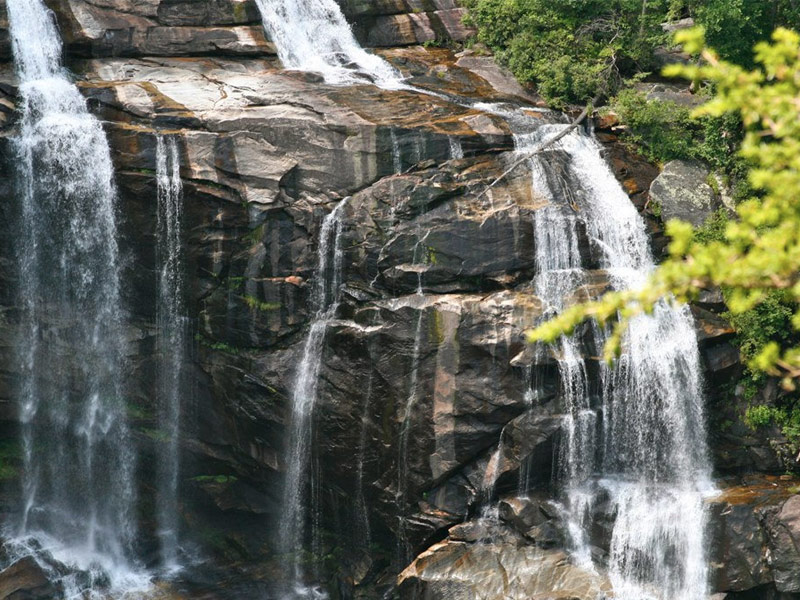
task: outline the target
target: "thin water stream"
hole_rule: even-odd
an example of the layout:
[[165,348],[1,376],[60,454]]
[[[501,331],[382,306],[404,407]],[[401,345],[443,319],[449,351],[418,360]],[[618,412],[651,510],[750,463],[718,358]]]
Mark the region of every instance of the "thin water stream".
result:
[[185,386],[184,368],[189,340],[188,324],[185,315],[182,240],[183,212],[183,193],[180,172],[180,157],[176,138],[158,135],[156,141],[157,218],[157,264],[159,268],[157,286],[158,293],[157,320],[158,331],[157,346],[158,363],[157,368],[158,413],[159,427],[165,438],[166,452],[161,456],[158,464],[157,501],[157,521],[162,567],[169,572],[179,571],[180,521],[178,501],[180,466],[180,454],[181,416]]
[[343,254],[341,242],[342,216],[347,200],[339,202],[323,221],[320,231],[317,253],[317,269],[312,301],[316,311],[305,341],[293,388],[287,462],[287,473],[283,494],[280,536],[281,547],[286,559],[286,579],[290,582],[289,597],[306,598],[325,598],[325,592],[315,584],[321,581],[317,561],[312,559],[311,573],[307,572],[303,552],[308,534],[306,527],[309,515],[311,515],[312,530],[310,534],[312,555],[319,555],[322,546],[319,537],[319,500],[317,493],[320,488],[319,471],[315,464],[318,458],[312,446],[314,435],[314,410],[316,405],[319,375],[328,325],[335,317],[340,300],[339,289],[342,282],[342,264]]

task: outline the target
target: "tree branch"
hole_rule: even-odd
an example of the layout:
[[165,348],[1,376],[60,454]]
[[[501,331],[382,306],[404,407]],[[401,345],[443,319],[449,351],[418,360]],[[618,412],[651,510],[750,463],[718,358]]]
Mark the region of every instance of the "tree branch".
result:
[[535,155],[540,153],[566,136],[579,126],[587,117],[591,108],[594,103],[594,101],[585,107],[578,117],[566,128],[551,138],[545,141],[533,151],[526,153],[517,160],[504,172],[481,192],[475,199],[479,199],[487,193],[496,185],[512,173],[515,169]]

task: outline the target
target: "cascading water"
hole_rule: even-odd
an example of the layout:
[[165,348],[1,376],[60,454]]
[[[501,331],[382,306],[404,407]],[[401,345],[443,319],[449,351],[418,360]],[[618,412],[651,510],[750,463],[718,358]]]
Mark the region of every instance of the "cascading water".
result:
[[287,592],[298,598],[326,598],[326,594],[319,587],[308,587],[310,574],[311,583],[320,582],[320,573],[306,574],[301,551],[306,545],[306,523],[310,509],[312,522],[311,541],[312,559],[314,566],[322,548],[319,537],[319,516],[320,504],[318,496],[320,485],[315,453],[312,446],[314,410],[317,398],[318,379],[327,330],[331,320],[335,318],[339,302],[339,290],[342,280],[342,265],[343,253],[341,243],[342,215],[347,199],[338,204],[325,218],[321,227],[317,255],[318,262],[312,301],[316,311],[305,342],[293,389],[291,419],[287,457],[287,471],[282,503],[282,516],[280,528],[281,547],[287,558],[287,574],[293,588]]
[[463,148],[460,141],[458,137],[450,136],[449,139],[450,159],[464,159],[464,153]]
[[[585,346],[601,347],[605,334],[597,327],[589,327],[591,338],[584,345],[576,338],[563,338],[555,347],[566,411],[559,468],[576,556],[584,564],[592,561],[589,546],[592,512],[607,498],[606,513],[616,515],[610,548],[609,571],[617,600],[698,600],[705,599],[707,568],[704,552],[704,520],[703,497],[711,488],[705,438],[697,344],[688,309],[663,303],[651,315],[635,318],[625,339],[625,352],[612,368],[600,368],[602,382],[592,381],[584,357]],[[611,288],[620,289],[641,285],[654,266],[643,222],[603,160],[593,138],[573,131],[529,162],[536,192],[551,203],[537,214],[536,231],[538,273],[534,285],[551,316],[566,307],[565,296],[589,281],[577,234],[579,226],[584,229],[599,267],[609,275]],[[386,62],[360,49],[334,0],[279,1],[257,0],[268,34],[275,43],[285,67],[322,73],[328,83],[351,84],[369,80],[384,88],[401,88],[398,75]],[[289,477],[284,503],[284,545],[304,539],[305,473],[310,471],[311,416],[326,325],[337,305],[321,301],[306,344],[294,396]],[[521,113],[490,105],[473,106],[503,116],[517,133],[517,150],[528,153],[560,133],[565,126],[539,126]],[[403,505],[407,473],[403,464],[409,436],[409,416],[417,397],[416,371],[413,367],[400,438],[398,504]],[[397,137],[392,130],[395,171],[400,171]],[[460,158],[464,152],[451,140],[451,157]],[[294,564],[294,581],[303,582],[298,562]],[[417,361],[420,334],[417,330],[413,352]],[[320,252],[331,233],[323,231]],[[320,254],[320,274],[327,269]]]
[[61,43],[52,14],[41,0],[6,0],[16,70],[19,77],[19,132],[14,141],[17,157],[20,205],[16,254],[19,268],[20,335],[17,345],[21,382],[19,388],[23,452],[21,516],[15,533],[21,538],[35,538],[61,560],[82,569],[101,567],[112,580],[112,585],[130,585],[134,538],[137,533],[133,479],[135,457],[127,421],[122,360],[125,350],[119,283],[119,259],[112,162],[102,125],[88,112],[84,100],[61,66]]
[[[707,455],[697,342],[688,308],[660,303],[652,314],[632,320],[621,358],[604,372],[601,411],[592,405],[586,369],[577,340],[564,337],[556,347],[566,412],[561,457],[561,476],[578,557],[589,562],[588,540],[592,510],[607,496],[606,513],[616,515],[611,541],[609,571],[616,597],[622,600],[705,600],[707,569],[704,553],[704,496],[712,489]],[[598,144],[588,135],[573,132],[530,160],[534,190],[551,204],[537,213],[536,233],[538,274],[535,287],[552,312],[563,309],[565,295],[584,282],[576,225],[583,225],[599,266],[607,272],[612,289],[623,289],[641,285],[654,266],[643,222],[603,159]],[[530,152],[559,133],[564,126],[549,125],[517,138],[519,151]],[[593,328],[594,346],[604,343],[599,328]]]
[[178,486],[180,469],[179,444],[183,383],[183,371],[188,340],[188,330],[184,312],[184,295],[182,241],[182,223],[183,203],[179,153],[176,139],[172,137],[165,138],[159,135],[156,140],[157,211],[157,263],[160,267],[157,284],[158,292],[157,319],[158,328],[157,349],[158,354],[157,387],[159,426],[166,440],[167,451],[161,455],[158,466],[157,521],[162,566],[170,572],[178,568],[179,533]]
[[390,65],[380,57],[366,52],[357,42],[350,27],[335,0],[256,0],[265,29],[276,47],[284,68],[321,73],[327,83],[340,84],[372,83],[386,89],[399,89],[403,87],[400,74]]

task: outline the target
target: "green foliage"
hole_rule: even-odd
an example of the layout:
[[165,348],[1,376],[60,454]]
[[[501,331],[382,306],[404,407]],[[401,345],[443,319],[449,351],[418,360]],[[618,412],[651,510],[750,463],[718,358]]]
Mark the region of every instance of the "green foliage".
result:
[[[694,116],[690,108],[671,101],[648,100],[644,94],[632,88],[621,91],[613,101],[611,106],[627,129],[623,134],[623,139],[652,162],[664,163],[674,159],[700,159],[725,174],[726,183],[734,188],[734,198],[740,198],[749,194],[751,190],[746,183],[747,168],[743,159],[737,155],[742,139],[742,121],[736,113],[727,113],[720,116]],[[712,187],[718,186],[714,180]]]
[[800,35],[781,28],[774,33],[772,43],[757,44],[755,58],[759,68],[750,71],[719,58],[712,50],[705,50],[702,30],[682,32],[680,39],[690,53],[702,52],[703,65],[673,66],[666,72],[698,81],[711,81],[717,92],[712,100],[695,111],[695,115],[721,118],[732,112],[741,118],[745,132],[739,154],[751,166],[748,177],[756,196],[736,205],[737,218],[726,223],[722,239],[698,239],[690,224],[671,220],[665,228],[671,239],[668,258],[656,269],[643,289],[611,292],[598,301],[574,306],[530,334],[532,340],[553,341],[563,333],[570,333],[583,319],[594,318],[603,323],[616,322],[605,354],[610,360],[620,352],[624,329],[632,316],[651,311],[656,303],[669,296],[683,303],[695,299],[701,289],[718,286],[724,289],[731,319],[737,324],[751,371],[781,377],[785,389],[794,390],[800,373],[800,346],[797,339],[800,328],[800,201],[800,120],[797,115],[800,95]]
[[795,399],[780,406],[757,405],[748,407],[744,417],[744,423],[754,430],[771,425],[777,425],[796,452],[800,444],[800,405]]
[[713,242],[720,242],[724,240],[725,231],[729,222],[728,211],[724,208],[720,208],[708,218],[704,224],[695,230],[694,239],[701,244],[707,244]]
[[764,427],[772,423],[772,422],[777,410],[773,407],[765,405],[749,406],[745,413],[744,420],[745,424],[752,429],[756,429],[760,427]]
[[653,100],[649,101],[644,94],[632,88],[628,88],[619,92],[612,105],[614,110],[628,129],[624,136],[625,140],[632,145],[651,161],[663,163],[674,159],[695,157],[697,144],[702,134],[702,127],[691,115],[691,110],[674,102]]
[[748,363],[754,360],[770,342],[776,342],[783,346],[799,341],[791,325],[792,316],[797,307],[792,302],[785,290],[767,290],[758,304],[748,310],[739,313],[727,312],[725,316],[737,332],[737,343],[743,360]]
[[716,50],[723,59],[749,67],[754,67],[752,49],[756,43],[767,39],[770,33],[778,26],[796,27],[800,26],[800,5],[794,0],[773,0],[769,2],[762,0],[689,0],[678,4],[683,4],[685,12],[693,16],[697,24],[704,27],[708,44]]
[[471,20],[478,28],[480,41],[487,44],[521,81],[535,84],[540,94],[553,106],[561,106],[570,102],[584,103],[601,93],[613,93],[624,76],[653,68],[653,49],[667,38],[659,25],[666,17],[671,2],[663,0],[466,0]]
[[540,94],[553,106],[558,107],[568,103],[584,103],[601,93],[613,95],[625,77],[653,70],[655,66],[654,49],[668,44],[669,40],[660,23],[689,16],[706,29],[708,42],[727,60],[750,67],[753,63],[752,47],[755,43],[766,39],[777,26],[800,27],[800,4],[795,0],[601,0],[464,0],[469,12],[467,21],[478,28],[478,39],[488,45],[522,82],[535,84]]
[[19,464],[21,460],[21,449],[17,440],[3,440],[0,444],[0,481],[12,479],[18,476],[19,472]]

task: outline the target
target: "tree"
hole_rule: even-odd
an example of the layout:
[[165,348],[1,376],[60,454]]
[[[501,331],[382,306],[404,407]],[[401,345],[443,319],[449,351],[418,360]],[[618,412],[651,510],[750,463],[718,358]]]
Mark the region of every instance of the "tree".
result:
[[685,0],[675,4],[686,5],[681,8],[692,16],[698,24],[704,27],[706,34],[706,42],[725,60],[749,67],[754,66],[752,49],[756,43],[766,39],[778,26],[795,27],[800,23],[800,4],[795,0]]
[[667,38],[660,24],[667,16],[670,0],[465,0],[471,21],[477,25],[480,39],[493,49],[500,60],[507,65],[521,82],[535,84],[539,93],[553,106],[562,106],[570,102],[584,103],[600,94],[612,95],[626,77],[654,67],[653,49]]
[[745,131],[740,152],[750,166],[749,179],[755,196],[737,205],[737,217],[728,221],[720,237],[700,239],[689,224],[677,221],[667,223],[666,230],[671,239],[668,258],[653,272],[644,288],[609,293],[597,301],[576,305],[529,333],[531,341],[553,341],[589,317],[603,323],[615,322],[606,349],[606,357],[611,359],[620,352],[627,323],[636,315],[650,312],[658,302],[688,302],[696,299],[701,290],[717,286],[723,287],[732,318],[744,315],[780,295],[784,306],[790,306],[793,335],[784,338],[784,344],[774,340],[764,343],[748,363],[752,369],[781,377],[785,389],[794,389],[800,373],[800,346],[796,343],[800,322],[800,132],[800,35],[787,29],[776,29],[770,42],[760,42],[755,48],[756,69],[750,70],[721,59],[717,53],[706,48],[703,30],[697,29],[679,33],[678,38],[688,52],[702,54],[703,65],[673,65],[666,70],[667,75],[711,82],[716,91],[713,99],[695,111],[697,115],[721,116],[732,112],[740,115]]

